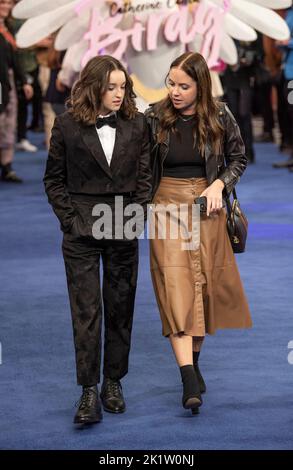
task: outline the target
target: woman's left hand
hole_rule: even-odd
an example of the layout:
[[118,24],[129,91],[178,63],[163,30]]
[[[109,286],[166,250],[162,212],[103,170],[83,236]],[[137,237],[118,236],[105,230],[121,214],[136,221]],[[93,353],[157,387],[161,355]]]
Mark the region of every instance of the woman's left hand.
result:
[[220,179],[216,179],[211,185],[202,192],[200,196],[205,196],[207,199],[207,216],[209,216],[211,212],[212,213],[216,213],[221,209],[223,205],[222,200],[222,193],[224,188],[224,184]]

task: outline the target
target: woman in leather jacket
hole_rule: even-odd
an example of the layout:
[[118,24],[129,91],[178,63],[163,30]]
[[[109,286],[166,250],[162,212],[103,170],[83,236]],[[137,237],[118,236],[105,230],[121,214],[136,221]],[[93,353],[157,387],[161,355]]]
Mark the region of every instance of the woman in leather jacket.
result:
[[[185,409],[191,409],[195,415],[202,403],[202,395],[207,389],[198,366],[198,359],[205,334],[214,334],[217,329],[228,328],[246,328],[252,326],[249,309],[226,227],[226,211],[223,205],[223,192],[229,194],[239,180],[247,165],[245,150],[238,126],[229,108],[212,97],[210,74],[204,58],[199,53],[184,53],[171,64],[166,81],[169,96],[147,109],[146,114],[151,133],[152,153],[153,194],[151,213],[150,259],[152,280],[162,322],[163,335],[169,338],[179,367],[183,384],[182,404]],[[196,211],[194,201],[197,197],[206,197],[206,212],[200,214]],[[174,222],[180,229],[174,238]]]

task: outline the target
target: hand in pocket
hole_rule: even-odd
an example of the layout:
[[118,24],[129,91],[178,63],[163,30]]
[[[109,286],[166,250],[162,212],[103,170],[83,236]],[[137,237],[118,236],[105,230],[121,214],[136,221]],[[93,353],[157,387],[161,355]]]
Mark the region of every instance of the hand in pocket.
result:
[[79,223],[78,216],[75,216],[70,232],[71,235],[75,237],[79,237],[81,236],[79,228]]

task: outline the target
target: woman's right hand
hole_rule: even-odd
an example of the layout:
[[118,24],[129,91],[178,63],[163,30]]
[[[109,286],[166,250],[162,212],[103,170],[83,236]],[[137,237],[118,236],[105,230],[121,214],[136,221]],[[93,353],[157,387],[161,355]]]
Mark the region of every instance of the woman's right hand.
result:
[[202,192],[200,196],[205,196],[207,199],[207,216],[209,216],[211,212],[212,213],[216,213],[220,210],[222,209],[222,194],[224,187],[224,183],[219,179],[217,179],[207,188]]

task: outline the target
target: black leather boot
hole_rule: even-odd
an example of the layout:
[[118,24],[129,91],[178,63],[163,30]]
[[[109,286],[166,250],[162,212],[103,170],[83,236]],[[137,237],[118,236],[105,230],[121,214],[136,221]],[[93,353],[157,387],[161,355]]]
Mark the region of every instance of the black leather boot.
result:
[[108,378],[104,378],[101,393],[101,398],[104,410],[108,412],[115,413],[123,413],[126,408],[124,399],[122,391],[122,387],[119,380],[115,380]]
[[100,403],[98,391],[96,384],[95,386],[83,387],[83,392],[81,397],[78,403],[79,407],[77,412],[74,418],[74,424],[91,424],[100,422],[102,419],[101,403]]
[[5,164],[7,165],[2,165],[2,176],[1,174],[2,181],[13,183],[21,183],[24,181],[19,177],[18,177],[14,170],[12,168],[11,164]]
[[199,352],[193,351],[193,361],[194,369],[196,373],[198,379],[200,391],[202,395],[203,394],[206,392],[206,385],[201,373],[198,365],[198,361],[200,353],[200,350]]
[[192,409],[192,414],[196,414],[200,411],[198,409],[202,404],[202,400],[200,392],[199,385],[196,373],[194,369],[193,365],[186,365],[181,367],[180,366],[180,371],[183,385],[183,389],[182,404],[185,409]]

